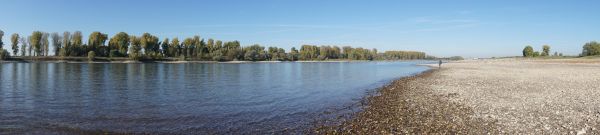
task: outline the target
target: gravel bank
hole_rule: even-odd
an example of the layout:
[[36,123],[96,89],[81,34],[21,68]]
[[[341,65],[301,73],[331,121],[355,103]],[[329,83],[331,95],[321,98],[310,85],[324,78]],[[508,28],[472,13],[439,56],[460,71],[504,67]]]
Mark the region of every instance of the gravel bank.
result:
[[359,134],[376,133],[380,134],[395,133],[426,133],[459,134],[500,134],[504,133],[531,134],[600,134],[600,60],[580,60],[574,59],[550,60],[502,59],[500,60],[479,60],[463,61],[444,64],[442,69],[432,71],[416,76],[398,80],[380,90],[380,95],[367,98],[368,105],[363,111],[356,114],[354,118],[340,125],[330,126],[322,126],[315,129],[316,133],[323,134],[350,133]]

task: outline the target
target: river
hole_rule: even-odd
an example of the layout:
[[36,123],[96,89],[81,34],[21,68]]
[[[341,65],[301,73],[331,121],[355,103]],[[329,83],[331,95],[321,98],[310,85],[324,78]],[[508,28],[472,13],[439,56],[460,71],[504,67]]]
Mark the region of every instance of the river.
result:
[[32,134],[125,133],[191,134],[272,133],[293,132],[297,133],[305,130],[326,111],[346,107],[357,102],[370,91],[386,84],[393,80],[425,71],[427,67],[414,65],[425,61],[409,61],[407,62],[312,62],[248,63],[237,64],[223,63],[197,63],[177,64],[155,63],[132,64],[86,63],[0,63],[0,133]]

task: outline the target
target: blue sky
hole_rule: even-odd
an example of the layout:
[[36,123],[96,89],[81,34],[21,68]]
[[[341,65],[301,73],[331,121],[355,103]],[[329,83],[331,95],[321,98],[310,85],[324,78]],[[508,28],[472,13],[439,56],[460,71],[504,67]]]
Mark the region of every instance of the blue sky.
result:
[[390,50],[419,50],[435,56],[450,56],[459,55],[467,57],[484,57],[520,55],[524,45],[532,45],[538,51],[544,43],[552,46],[552,50],[571,55],[577,55],[585,42],[600,40],[600,12],[598,8],[600,1],[592,0],[585,1],[517,0],[486,1],[482,0],[388,0],[373,1],[369,0],[219,0],[207,1],[175,0],[3,0],[0,5],[0,29],[5,32],[4,40],[7,45],[10,34],[15,33],[30,35],[35,29],[47,32],[82,31],[86,40],[88,34],[94,31],[99,31],[113,35],[118,32],[123,31],[137,35],[148,32],[163,38],[184,37],[199,35],[204,38],[211,38],[223,40],[239,40],[243,45],[260,44],[266,46],[277,46],[287,49],[305,44],[350,46],[370,48],[376,48],[381,51]]

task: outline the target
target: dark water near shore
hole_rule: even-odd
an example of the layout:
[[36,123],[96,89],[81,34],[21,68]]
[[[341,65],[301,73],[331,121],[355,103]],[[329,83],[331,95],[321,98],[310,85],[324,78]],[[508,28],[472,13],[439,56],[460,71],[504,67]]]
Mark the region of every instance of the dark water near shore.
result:
[[161,64],[157,63],[135,64],[88,64],[44,63],[0,63],[0,134],[26,133],[47,134],[116,132],[117,133],[174,133],[178,134],[217,133],[279,133],[285,131],[300,132],[308,128],[315,118],[328,109],[345,107],[364,96],[368,90],[382,86],[392,80],[427,70],[428,68],[414,65],[421,62],[360,62],[338,63],[306,63],[285,62],[279,63],[213,64]]

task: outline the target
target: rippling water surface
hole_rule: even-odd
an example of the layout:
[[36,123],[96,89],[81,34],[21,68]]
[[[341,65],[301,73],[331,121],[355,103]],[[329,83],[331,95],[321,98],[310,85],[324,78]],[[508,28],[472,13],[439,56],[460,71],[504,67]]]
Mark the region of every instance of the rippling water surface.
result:
[[428,68],[414,65],[421,62],[357,62],[335,63],[307,63],[284,62],[280,63],[214,64],[162,64],[156,63],[134,64],[89,64],[45,63],[0,63],[0,133],[62,134],[67,133],[174,133],[178,134],[197,133],[275,133],[288,131],[301,132],[310,126],[318,115],[328,109],[343,107],[363,97],[369,89],[377,88],[394,79],[428,70]]

